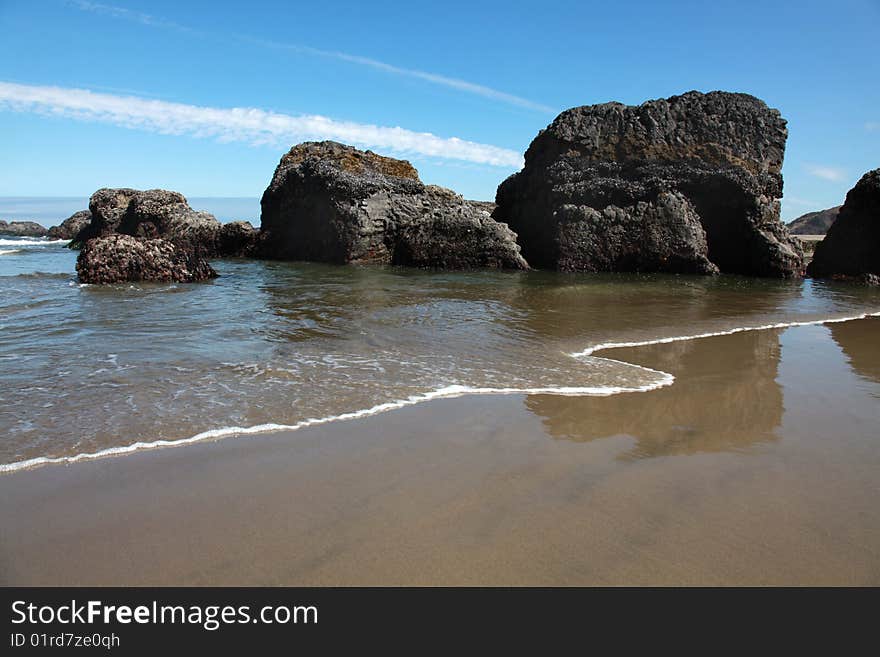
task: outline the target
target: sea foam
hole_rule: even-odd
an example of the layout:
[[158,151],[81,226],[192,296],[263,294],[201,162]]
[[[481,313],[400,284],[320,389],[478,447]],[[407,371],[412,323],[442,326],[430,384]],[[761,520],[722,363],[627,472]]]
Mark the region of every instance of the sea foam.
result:
[[[202,441],[282,431],[293,431],[314,426],[364,418],[439,399],[447,399],[472,395],[541,394],[568,396],[608,396],[626,393],[646,392],[672,385],[676,379],[672,374],[630,363],[625,363],[658,376],[655,381],[641,386],[612,386],[509,388],[478,387],[452,385],[402,399],[386,402],[372,407],[324,417],[306,419],[293,424],[268,423],[246,427],[225,427],[208,430],[186,438],[146,442],[142,441],[92,452],[60,457],[39,457],[0,465],[0,474],[54,464],[68,464],[127,454],[150,449],[182,446]],[[743,332],[779,329],[847,322],[880,316],[880,312],[867,312],[858,315],[803,321],[784,322],[754,326],[732,328],[727,330],[630,342],[608,342],[595,345],[569,355],[576,359],[593,357],[596,352],[619,348],[647,346],[731,335]],[[613,359],[601,358],[608,361],[623,363]]]
[[34,247],[39,247],[63,245],[69,244],[70,240],[58,239],[30,238],[22,237],[13,239],[5,238],[0,238],[0,246]]
[[630,342],[608,342],[589,347],[582,351],[569,354],[575,358],[591,356],[594,352],[617,348],[638,347],[723,336],[732,335],[737,333],[818,325],[847,322],[864,319],[871,317],[880,317],[880,312],[868,312],[853,316],[803,321],[785,322],[747,327],[737,327],[727,330],[690,335],[677,336]]

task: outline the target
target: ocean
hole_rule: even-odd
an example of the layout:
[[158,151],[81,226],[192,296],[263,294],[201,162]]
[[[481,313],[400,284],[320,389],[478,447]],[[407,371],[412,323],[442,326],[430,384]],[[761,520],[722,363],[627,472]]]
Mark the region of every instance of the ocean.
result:
[[223,259],[213,262],[220,278],[199,284],[81,285],[75,275],[76,254],[59,241],[2,237],[0,247],[0,471],[11,471],[51,462],[67,462],[215,438],[292,429],[388,412],[437,399],[467,395],[545,395],[610,399],[676,385],[671,370],[616,358],[615,347],[669,343],[668,353],[680,357],[706,336],[750,332],[759,337],[730,366],[763,360],[773,369],[783,328],[863,317],[880,312],[880,290],[830,282],[657,275],[576,275],[547,272],[433,272],[405,269]]
[[[11,221],[34,221],[48,228],[58,224],[77,211],[88,209],[88,197],[0,197],[0,220]],[[260,199],[243,197],[192,197],[187,200],[194,209],[210,212],[220,221],[224,223],[237,220],[249,221],[257,227],[260,222]]]

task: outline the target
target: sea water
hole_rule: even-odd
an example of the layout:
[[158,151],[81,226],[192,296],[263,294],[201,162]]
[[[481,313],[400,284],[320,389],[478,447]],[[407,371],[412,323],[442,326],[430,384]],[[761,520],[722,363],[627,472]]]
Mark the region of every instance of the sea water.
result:
[[693,341],[709,336],[848,320],[880,312],[880,290],[837,283],[751,279],[733,276],[597,275],[544,272],[435,272],[396,268],[344,266],[231,259],[213,261],[220,277],[201,284],[80,285],[75,275],[75,254],[64,241],[1,237],[0,242],[0,471],[11,471],[52,462],[67,462],[221,437],[233,437],[364,417],[444,397],[525,393],[610,399],[677,385],[667,370],[620,357],[621,347]]

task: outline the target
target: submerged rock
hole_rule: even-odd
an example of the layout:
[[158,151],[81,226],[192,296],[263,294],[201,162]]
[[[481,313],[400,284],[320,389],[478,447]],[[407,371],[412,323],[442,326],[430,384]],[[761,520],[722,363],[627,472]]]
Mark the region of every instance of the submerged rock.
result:
[[75,213],[63,221],[60,225],[51,227],[48,231],[48,237],[55,239],[59,239],[72,240],[84,229],[90,224],[92,216],[90,210],[83,210]]
[[89,205],[92,219],[75,237],[74,242],[80,245],[92,238],[120,234],[151,239],[160,237],[206,257],[238,255],[248,250],[256,240],[256,231],[246,223],[227,230],[212,214],[192,209],[183,195],[177,192],[158,189],[142,191],[127,188],[113,189],[103,188],[92,194]]
[[782,192],[781,170],[787,133],[785,120],[760,100],[746,94],[690,92],[682,95],[631,106],[615,103],[578,107],[563,112],[533,140],[525,155],[525,167],[499,185],[493,217],[506,222],[517,232],[524,256],[534,266],[570,271],[657,271],[699,273],[726,272],[762,276],[785,277],[801,275],[803,252],[779,219],[779,202]]
[[283,156],[261,201],[263,235],[260,253],[271,258],[339,263],[372,263],[462,269],[485,267],[519,269],[529,268],[519,251],[515,235],[507,226],[492,219],[484,203],[467,201],[450,190],[424,185],[410,163],[329,141],[304,143],[296,146]]
[[77,259],[76,267],[80,282],[101,284],[144,281],[167,282],[192,282],[215,278],[217,274],[204,258],[192,250],[163,239],[148,239],[119,234],[90,239],[83,246]]
[[30,221],[15,221],[7,222],[0,219],[0,235],[5,235],[21,237],[45,237],[48,233],[47,229],[38,223]]
[[848,193],[836,219],[829,229],[825,237],[816,247],[813,259],[807,269],[807,274],[816,278],[852,279],[875,285],[880,283],[880,219],[880,168],[866,173]]

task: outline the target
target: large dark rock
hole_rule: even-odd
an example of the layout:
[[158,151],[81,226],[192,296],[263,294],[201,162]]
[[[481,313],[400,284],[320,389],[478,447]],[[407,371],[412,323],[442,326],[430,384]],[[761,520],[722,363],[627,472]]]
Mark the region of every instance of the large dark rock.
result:
[[46,228],[36,222],[28,221],[15,221],[7,222],[0,219],[0,235],[5,235],[21,237],[42,237],[46,236],[48,232]]
[[486,267],[524,269],[529,267],[520,255],[515,235],[507,226],[492,220],[484,203],[471,202],[444,188],[424,185],[410,163],[333,142],[306,142],[296,146],[283,156],[262,199],[262,255],[273,258],[341,263],[373,263],[456,269]]
[[865,174],[847,194],[845,202],[825,237],[816,247],[813,259],[807,270],[808,275],[818,278],[857,278],[870,282],[876,282],[880,273],[880,169],[876,169]]
[[825,235],[830,227],[835,221],[842,206],[837,206],[825,210],[817,211],[804,214],[789,223],[788,226],[789,232],[793,235]]
[[49,238],[58,239],[72,240],[84,229],[90,224],[92,216],[90,210],[83,210],[75,213],[63,221],[60,225],[51,227],[48,232]]
[[83,246],[77,259],[76,267],[80,282],[101,284],[144,281],[167,282],[190,282],[206,280],[218,276],[205,259],[190,249],[163,239],[138,238],[122,234],[112,234],[107,236],[90,239]]
[[74,243],[81,244],[92,238],[120,234],[151,239],[160,237],[206,257],[237,255],[248,251],[256,240],[257,232],[248,224],[243,223],[227,230],[212,214],[192,209],[183,195],[177,192],[158,189],[143,191],[125,188],[117,189],[99,189],[92,195],[89,205],[92,221],[75,236]]
[[711,273],[717,271],[762,276],[785,277],[800,275],[804,259],[799,244],[791,238],[778,216],[782,189],[781,169],[787,133],[785,119],[758,99],[746,94],[693,92],[632,107],[615,102],[566,110],[535,138],[525,154],[525,168],[499,185],[493,217],[506,222],[517,232],[524,256],[533,266],[571,271],[651,271]]

